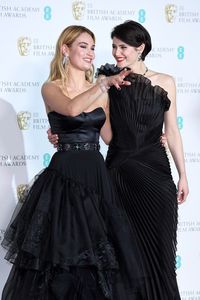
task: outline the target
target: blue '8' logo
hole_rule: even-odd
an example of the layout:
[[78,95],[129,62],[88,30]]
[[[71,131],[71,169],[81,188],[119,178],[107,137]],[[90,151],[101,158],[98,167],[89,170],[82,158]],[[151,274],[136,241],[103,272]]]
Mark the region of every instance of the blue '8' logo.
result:
[[184,47],[183,46],[179,46],[177,49],[177,55],[178,59],[181,59],[179,60],[184,59],[184,53],[185,55],[184,51]]
[[45,6],[44,9],[44,19],[48,21],[51,20],[52,16],[51,12],[52,14],[52,10],[50,6]]
[[176,257],[176,269],[179,269],[181,267],[182,263],[181,257],[182,256],[178,255]]
[[51,157],[49,153],[45,153],[43,156],[43,165],[44,167],[48,167],[48,166],[50,162]]
[[144,9],[140,9],[138,13],[138,19],[140,23],[144,23],[146,19],[145,20],[146,13]]
[[183,127],[183,117],[179,116],[178,115],[177,120],[178,128],[181,130]]

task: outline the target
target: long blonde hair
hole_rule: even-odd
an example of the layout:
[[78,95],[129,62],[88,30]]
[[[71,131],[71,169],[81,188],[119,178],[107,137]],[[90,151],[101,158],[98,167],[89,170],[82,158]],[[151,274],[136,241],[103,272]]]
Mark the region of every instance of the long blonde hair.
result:
[[[79,34],[85,33],[85,32],[89,34],[95,42],[95,37],[92,31],[91,31],[87,28],[83,26],[75,25],[71,25],[64,29],[60,35],[57,42],[54,57],[50,65],[50,73],[48,79],[48,81],[53,81],[59,79],[60,79],[63,84],[66,82],[67,78],[67,73],[64,66],[63,65],[63,60],[64,56],[61,49],[62,49],[62,45],[66,44],[69,48],[75,40],[81,35]],[[94,69],[93,65],[91,70],[86,71],[85,76],[86,80],[90,82],[90,83],[93,81]]]

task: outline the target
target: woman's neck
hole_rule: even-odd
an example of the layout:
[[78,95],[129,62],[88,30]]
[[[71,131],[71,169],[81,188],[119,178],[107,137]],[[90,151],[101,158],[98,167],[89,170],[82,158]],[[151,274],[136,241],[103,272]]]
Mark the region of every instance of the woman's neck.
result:
[[79,91],[83,89],[87,83],[85,76],[85,72],[80,70],[76,70],[69,68],[69,70],[67,70],[67,75],[66,84],[68,88],[69,86],[71,90],[72,89]]
[[146,66],[143,61],[142,62],[138,62],[134,64],[126,66],[131,69],[134,73],[143,75],[144,77],[148,71],[148,68]]

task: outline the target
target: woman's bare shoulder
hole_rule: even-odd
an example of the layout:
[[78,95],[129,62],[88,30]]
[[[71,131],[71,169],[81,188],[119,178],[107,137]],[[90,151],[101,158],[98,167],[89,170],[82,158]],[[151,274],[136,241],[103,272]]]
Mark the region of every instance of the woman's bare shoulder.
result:
[[44,82],[41,88],[41,92],[43,96],[46,95],[56,92],[61,92],[61,90],[60,85],[58,81],[46,81],[48,82]]
[[156,85],[160,86],[165,89],[168,90],[169,87],[175,85],[175,81],[173,77],[173,76],[170,75],[165,73],[158,72],[151,70],[149,70],[148,79],[151,81],[152,85]]
[[42,89],[52,88],[56,88],[60,87],[60,82],[57,80],[53,81],[47,81],[42,84]]

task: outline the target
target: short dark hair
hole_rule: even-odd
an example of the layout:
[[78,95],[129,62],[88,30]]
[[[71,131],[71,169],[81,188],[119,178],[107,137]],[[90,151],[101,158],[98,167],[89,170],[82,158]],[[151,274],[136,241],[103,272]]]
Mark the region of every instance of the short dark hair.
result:
[[111,33],[111,37],[112,39],[115,37],[121,40],[125,43],[129,45],[134,47],[138,47],[142,44],[144,43],[145,47],[143,52],[141,55],[142,60],[144,61],[147,54],[151,51],[152,47],[150,34],[149,33],[140,23],[131,20],[129,21],[125,21],[124,23],[120,24],[115,27],[114,28]]

